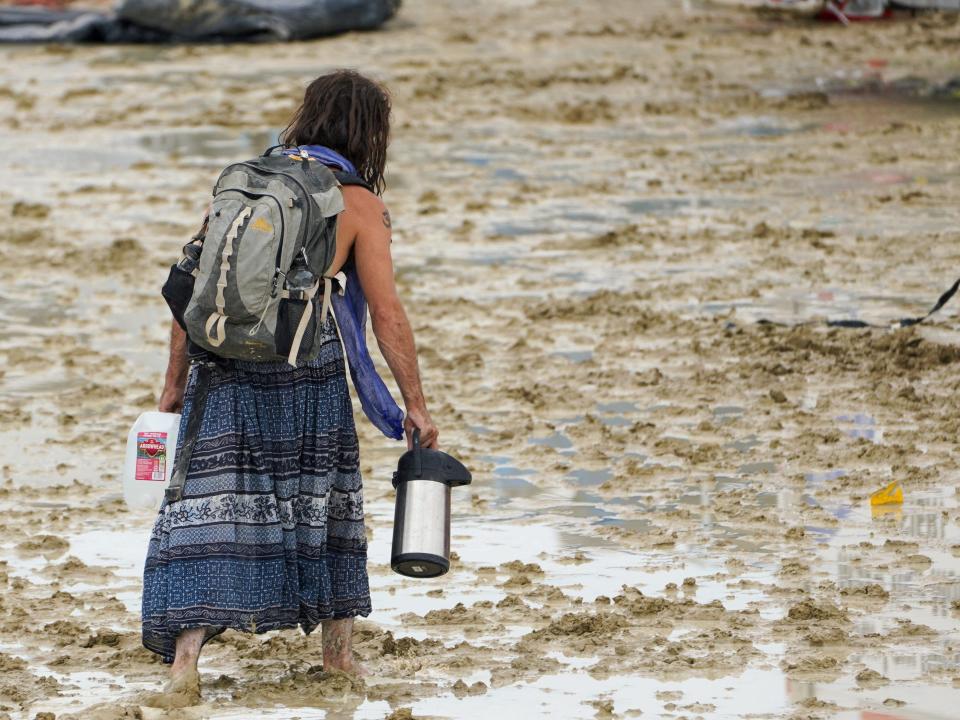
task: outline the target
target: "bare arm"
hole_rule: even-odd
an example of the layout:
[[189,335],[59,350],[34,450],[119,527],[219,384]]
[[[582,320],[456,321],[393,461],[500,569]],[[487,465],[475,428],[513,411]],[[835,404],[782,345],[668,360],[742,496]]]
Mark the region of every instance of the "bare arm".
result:
[[189,367],[189,362],[187,352],[187,338],[186,334],[176,321],[172,321],[170,341],[170,351],[164,387],[159,404],[159,410],[163,412],[181,412],[183,405],[183,399]]
[[369,305],[373,330],[382,353],[400,389],[406,408],[407,416],[404,423],[409,447],[413,428],[419,428],[421,432],[421,444],[425,447],[437,447],[438,431],[428,413],[422,388],[413,333],[407,316],[397,293],[394,277],[394,269],[390,251],[391,233],[389,213],[377,196],[365,192],[353,194],[353,220],[356,224],[354,250],[358,275]]

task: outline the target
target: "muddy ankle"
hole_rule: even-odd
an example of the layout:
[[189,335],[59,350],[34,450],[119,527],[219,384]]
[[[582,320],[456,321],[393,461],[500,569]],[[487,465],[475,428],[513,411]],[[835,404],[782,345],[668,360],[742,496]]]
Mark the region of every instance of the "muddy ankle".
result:
[[198,675],[198,666],[196,661],[189,663],[184,663],[179,666],[176,662],[170,667],[169,674],[169,680],[172,681],[179,678],[189,677],[193,675]]
[[164,709],[176,709],[194,706],[199,704],[201,699],[200,692],[199,674],[195,669],[189,668],[183,671],[173,674],[161,692],[145,694],[140,700],[141,704],[150,707]]
[[176,692],[195,692],[199,698],[200,686],[200,680],[198,671],[194,668],[186,668],[188,669],[172,673],[169,681],[165,689]]
[[324,670],[329,671],[338,671],[359,678],[363,678],[369,676],[369,671],[361,664],[352,658],[339,661],[332,661],[324,664]]

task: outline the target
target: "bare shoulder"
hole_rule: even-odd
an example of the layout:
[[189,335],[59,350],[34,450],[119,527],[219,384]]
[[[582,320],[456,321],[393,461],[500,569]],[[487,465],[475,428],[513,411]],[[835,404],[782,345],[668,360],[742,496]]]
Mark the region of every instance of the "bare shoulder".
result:
[[365,188],[356,185],[343,187],[344,202],[346,211],[354,216],[359,225],[378,225],[387,229],[391,228],[390,211],[379,197]]

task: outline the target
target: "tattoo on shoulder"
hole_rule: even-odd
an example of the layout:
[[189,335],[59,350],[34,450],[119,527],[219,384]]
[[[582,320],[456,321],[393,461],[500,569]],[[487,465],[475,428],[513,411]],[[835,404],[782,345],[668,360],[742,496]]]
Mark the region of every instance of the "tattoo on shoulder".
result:
[[392,228],[392,224],[391,217],[389,211],[385,209],[382,214],[382,219],[383,223],[386,228]]

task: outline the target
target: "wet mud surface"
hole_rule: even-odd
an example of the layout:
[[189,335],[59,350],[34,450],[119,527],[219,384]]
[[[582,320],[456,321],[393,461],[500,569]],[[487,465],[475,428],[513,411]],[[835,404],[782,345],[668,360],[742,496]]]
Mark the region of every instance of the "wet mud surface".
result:
[[[114,718],[377,718],[510,716],[716,718],[947,718],[960,697],[960,520],[956,444],[960,341],[953,307],[920,328],[849,330],[797,324],[827,318],[885,322],[924,313],[960,268],[955,205],[960,177],[960,102],[952,90],[960,23],[947,15],[840,28],[726,12],[685,15],[668,3],[499,0],[493,3],[409,2],[387,31],[284,46],[3,48],[0,66],[0,168],[7,181],[0,190],[0,448],[0,547],[0,717]],[[399,451],[359,418],[375,613],[357,626],[357,653],[373,674],[364,681],[323,672],[317,636],[226,634],[211,642],[201,664],[203,705],[170,712],[139,708],[138,697],[161,689],[166,669],[139,645],[139,576],[152,516],[123,508],[118,477],[126,432],[138,412],[155,407],[165,367],[167,312],[158,291],[172,258],[195,228],[220,165],[268,145],[314,74],[352,64],[384,78],[395,94],[395,124],[386,199],[394,216],[397,275],[420,344],[422,369],[443,443],[474,470],[475,485],[454,492],[453,571],[443,579],[415,582],[390,573],[391,473]],[[871,511],[869,494],[895,478],[904,484],[905,504]]]

